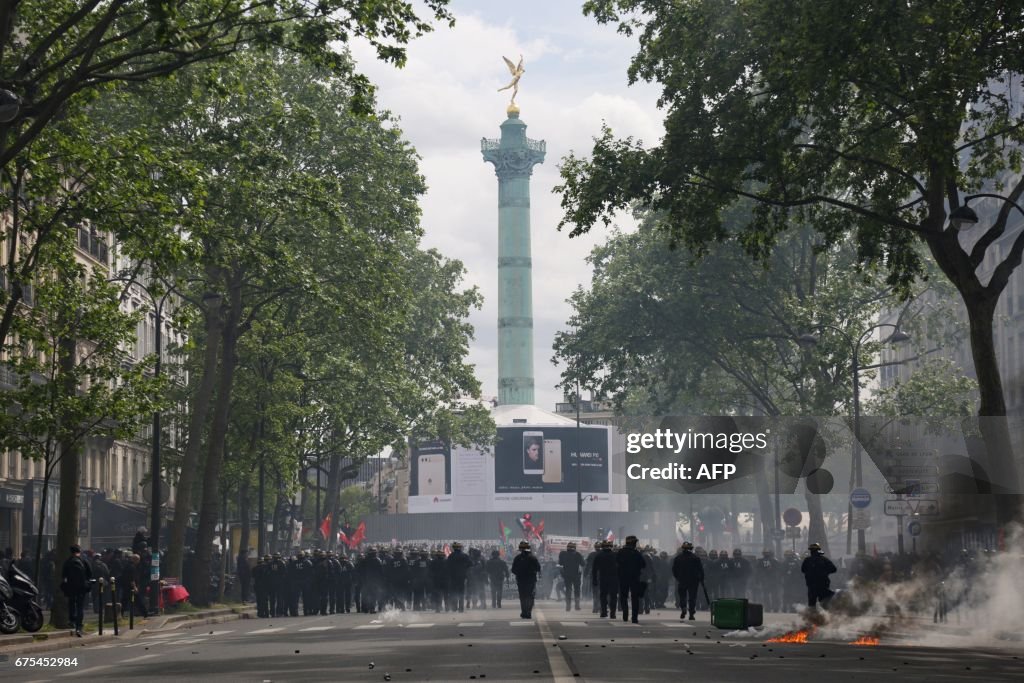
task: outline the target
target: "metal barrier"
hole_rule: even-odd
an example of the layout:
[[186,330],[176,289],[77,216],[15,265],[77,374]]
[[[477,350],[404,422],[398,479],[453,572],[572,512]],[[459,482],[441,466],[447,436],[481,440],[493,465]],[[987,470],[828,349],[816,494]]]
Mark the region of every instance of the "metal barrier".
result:
[[105,607],[104,596],[105,580],[101,577],[98,581],[99,586],[98,591],[99,595],[98,626],[98,635],[103,636],[104,617]]

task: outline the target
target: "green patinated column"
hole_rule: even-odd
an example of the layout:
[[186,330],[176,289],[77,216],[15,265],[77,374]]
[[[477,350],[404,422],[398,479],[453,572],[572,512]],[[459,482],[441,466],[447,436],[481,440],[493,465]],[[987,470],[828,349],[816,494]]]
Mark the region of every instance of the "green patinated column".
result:
[[533,166],[544,161],[546,143],[526,138],[526,124],[520,120],[518,107],[511,105],[507,110],[508,117],[501,125],[501,139],[482,139],[481,148],[484,160],[494,164],[499,186],[498,205],[499,256],[498,261],[499,293],[498,341],[499,351],[499,385],[498,399],[500,404],[534,404],[532,288],[532,271],[530,237],[530,197],[529,182]]

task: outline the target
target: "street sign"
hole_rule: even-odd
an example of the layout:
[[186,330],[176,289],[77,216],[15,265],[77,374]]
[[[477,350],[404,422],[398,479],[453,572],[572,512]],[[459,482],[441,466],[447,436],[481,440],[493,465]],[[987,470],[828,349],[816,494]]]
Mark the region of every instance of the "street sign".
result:
[[914,495],[934,495],[938,493],[939,488],[937,482],[909,479],[904,481],[896,481],[891,484],[885,484],[885,491],[887,494]]
[[869,490],[862,488],[855,488],[850,494],[850,502],[853,507],[861,509],[866,508],[870,505],[872,499]]
[[931,516],[939,514],[939,508],[938,501],[934,499],[922,499],[918,500],[907,501],[910,505],[911,513],[924,516]]
[[856,530],[867,529],[871,527],[871,517],[870,510],[866,508],[854,508],[851,520],[851,528]]
[[934,465],[901,465],[888,468],[894,474],[906,478],[921,478],[934,477],[938,475],[938,468]]
[[914,537],[920,535],[922,527],[920,521],[913,521],[909,523],[907,528],[910,535]]
[[802,515],[801,511],[795,508],[788,508],[783,513],[783,519],[787,526],[798,526],[802,520]]
[[900,516],[913,514],[912,511],[910,501],[898,499],[892,499],[884,501],[884,514],[888,516]]
[[801,536],[801,528],[796,526],[791,526],[785,530],[785,537],[792,539],[799,539]]
[[782,529],[775,529],[772,534],[773,540],[780,541],[786,538],[786,530]]

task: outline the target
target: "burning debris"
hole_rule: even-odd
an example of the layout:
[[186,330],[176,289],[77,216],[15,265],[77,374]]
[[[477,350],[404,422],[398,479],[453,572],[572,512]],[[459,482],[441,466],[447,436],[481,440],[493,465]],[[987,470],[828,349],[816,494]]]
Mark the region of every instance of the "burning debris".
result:
[[851,645],[866,646],[876,646],[880,644],[880,640],[878,637],[869,635],[864,635],[855,640],[850,643]]
[[765,642],[772,643],[798,643],[802,644],[807,642],[810,636],[817,630],[812,625],[811,627],[789,632],[777,637],[769,639]]

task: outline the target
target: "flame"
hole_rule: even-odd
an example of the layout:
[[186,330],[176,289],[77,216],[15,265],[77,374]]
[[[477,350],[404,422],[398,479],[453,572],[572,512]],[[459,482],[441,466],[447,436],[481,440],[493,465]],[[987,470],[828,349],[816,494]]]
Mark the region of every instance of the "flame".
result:
[[852,645],[871,646],[875,646],[879,645],[880,641],[878,637],[869,635],[865,635],[860,637],[856,640],[850,643]]
[[813,627],[791,632],[789,632],[781,636],[767,640],[768,643],[806,643],[809,637],[813,634],[815,629]]

